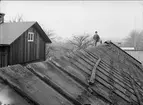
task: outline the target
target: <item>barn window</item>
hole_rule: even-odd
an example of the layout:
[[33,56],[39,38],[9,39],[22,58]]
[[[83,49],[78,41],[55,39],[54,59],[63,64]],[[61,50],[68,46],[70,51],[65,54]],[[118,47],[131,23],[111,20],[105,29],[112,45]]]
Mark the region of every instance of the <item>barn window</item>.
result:
[[34,40],[34,33],[32,32],[28,32],[28,42],[33,42]]

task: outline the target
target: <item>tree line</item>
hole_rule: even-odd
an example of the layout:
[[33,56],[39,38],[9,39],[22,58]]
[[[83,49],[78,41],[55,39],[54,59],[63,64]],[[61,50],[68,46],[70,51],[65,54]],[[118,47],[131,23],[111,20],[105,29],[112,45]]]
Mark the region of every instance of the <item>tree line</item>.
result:
[[123,46],[128,47],[134,47],[135,50],[143,50],[143,29],[142,31],[132,30],[128,36],[126,37],[124,41]]

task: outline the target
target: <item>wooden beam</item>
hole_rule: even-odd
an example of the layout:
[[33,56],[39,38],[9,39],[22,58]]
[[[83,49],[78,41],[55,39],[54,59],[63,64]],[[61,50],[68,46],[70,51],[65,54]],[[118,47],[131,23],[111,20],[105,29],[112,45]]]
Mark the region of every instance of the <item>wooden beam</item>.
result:
[[97,69],[96,71],[98,64],[99,66],[99,64],[101,60],[100,56],[99,58],[94,66],[92,71],[91,76],[88,82],[90,85],[93,85],[95,81],[96,73]]
[[143,105],[142,99],[140,95],[139,96],[139,91],[138,90],[134,79],[132,75],[130,73],[130,81],[132,85],[137,98],[139,103],[139,105]]

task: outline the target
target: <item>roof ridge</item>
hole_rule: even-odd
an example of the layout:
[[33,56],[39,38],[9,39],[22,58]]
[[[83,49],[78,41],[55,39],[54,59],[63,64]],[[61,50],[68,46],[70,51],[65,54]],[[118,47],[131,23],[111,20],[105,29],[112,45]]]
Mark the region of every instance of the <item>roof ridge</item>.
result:
[[29,28],[38,22],[12,22],[14,23],[10,22],[12,23],[8,22],[10,23],[4,23],[0,25],[0,27],[2,31],[1,30],[2,33],[1,34],[3,37],[1,42],[0,43],[1,44],[10,44],[17,38],[21,35],[24,33],[22,32],[24,32]]
[[0,25],[5,24],[7,24],[12,23],[10,24],[15,23],[36,23],[38,21],[24,21],[20,22],[5,22]]

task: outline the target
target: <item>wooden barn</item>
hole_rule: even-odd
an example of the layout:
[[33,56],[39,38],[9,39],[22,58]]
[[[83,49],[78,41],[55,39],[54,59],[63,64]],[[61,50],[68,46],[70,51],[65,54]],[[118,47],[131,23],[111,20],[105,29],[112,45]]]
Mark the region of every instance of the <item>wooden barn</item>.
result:
[[51,41],[46,34],[42,29],[38,23],[36,22],[18,22],[8,23],[4,23],[4,14],[0,13],[0,67],[3,67],[9,65],[18,64],[22,64],[35,61],[40,61],[45,60],[45,47],[46,43],[51,43]]

